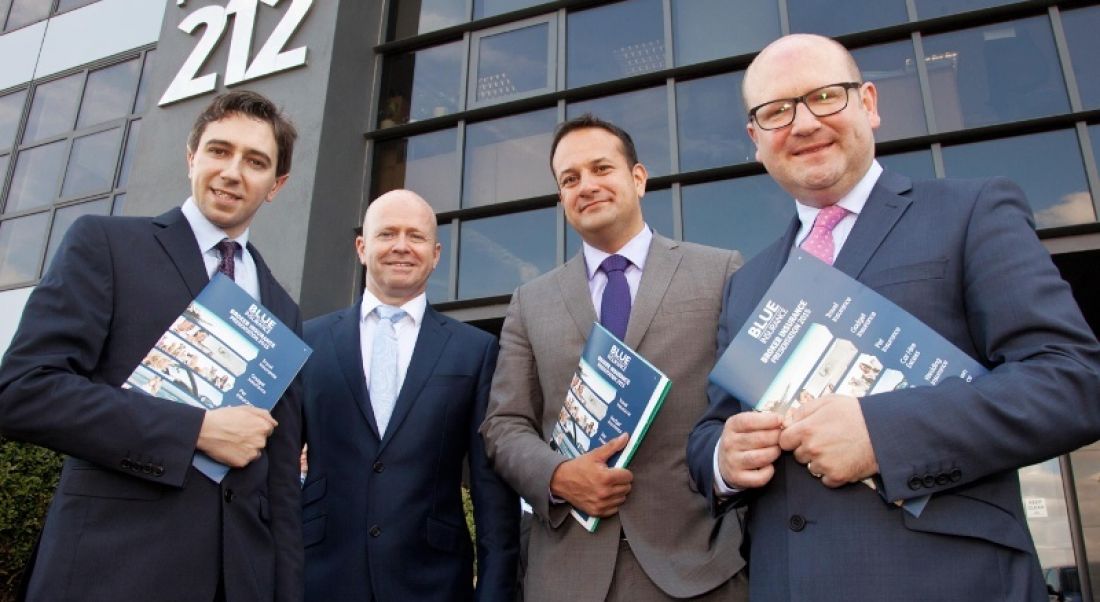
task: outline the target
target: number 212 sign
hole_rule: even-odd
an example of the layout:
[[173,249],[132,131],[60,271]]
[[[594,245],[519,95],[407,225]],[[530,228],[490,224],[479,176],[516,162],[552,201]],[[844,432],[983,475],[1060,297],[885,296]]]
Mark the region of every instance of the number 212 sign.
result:
[[[177,27],[190,36],[200,24],[206,26],[202,35],[159,101],[160,106],[209,92],[216,88],[217,72],[195,77],[221,39],[230,15],[234,17],[225,69],[224,83],[228,86],[258,78],[305,64],[307,49],[304,45],[294,49],[284,50],[285,45],[301,24],[314,0],[292,0],[288,9],[252,61],[248,62],[259,2],[274,8],[281,0],[229,0],[225,6],[211,5],[200,8],[187,15]],[[185,0],[177,0],[177,4],[182,5]]]

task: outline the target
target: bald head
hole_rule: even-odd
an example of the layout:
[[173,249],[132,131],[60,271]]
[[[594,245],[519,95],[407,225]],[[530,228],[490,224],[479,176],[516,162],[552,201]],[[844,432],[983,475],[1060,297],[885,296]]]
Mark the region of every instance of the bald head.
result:
[[356,240],[357,254],[366,271],[366,289],[383,303],[396,306],[402,305],[424,292],[429,278],[439,260],[441,248],[437,241],[436,217],[430,205],[420,196],[410,190],[396,190],[384,194],[371,203],[364,217],[363,232]]
[[843,45],[830,38],[814,34],[792,34],[780,38],[768,45],[756,56],[747,69],[742,84],[742,96],[747,110],[771,98],[760,99],[754,96],[754,91],[758,91],[762,81],[776,76],[775,69],[782,69],[785,64],[795,63],[805,57],[827,55],[842,63],[843,69],[847,72],[849,81],[861,81],[861,76],[859,67],[850,53]]
[[428,202],[412,190],[398,189],[383,194],[370,203],[363,220],[363,233],[368,231],[372,215],[377,215],[391,208],[398,208],[402,213],[417,214],[426,218],[431,225],[430,230],[431,240],[435,242],[437,229],[434,211]]

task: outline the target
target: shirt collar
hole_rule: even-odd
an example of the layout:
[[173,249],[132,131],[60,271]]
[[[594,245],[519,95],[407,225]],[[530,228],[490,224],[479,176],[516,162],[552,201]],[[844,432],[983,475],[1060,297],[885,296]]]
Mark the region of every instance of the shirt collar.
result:
[[[406,312],[416,325],[420,324],[426,311],[426,293],[424,292],[398,307]],[[360,312],[360,321],[363,323],[376,307],[384,304],[368,290],[364,289]]]
[[[181,205],[181,210],[189,223],[198,243],[199,247],[203,253],[210,251],[222,240],[228,238],[227,234],[220,228],[211,222],[204,216],[191,196]],[[243,249],[247,246],[249,233],[247,228],[239,237],[229,239],[239,243]]]
[[[653,236],[652,230],[645,224],[641,231],[615,253],[626,258],[640,270],[644,270],[644,265]],[[582,241],[582,247],[586,265],[588,280],[592,279],[602,262],[611,254],[598,249]]]
[[[873,188],[882,173],[884,168],[874,159],[867,172],[853,188],[836,203],[858,217],[866,203]],[[796,206],[799,220],[804,228],[811,228],[821,208],[806,205],[796,199]]]

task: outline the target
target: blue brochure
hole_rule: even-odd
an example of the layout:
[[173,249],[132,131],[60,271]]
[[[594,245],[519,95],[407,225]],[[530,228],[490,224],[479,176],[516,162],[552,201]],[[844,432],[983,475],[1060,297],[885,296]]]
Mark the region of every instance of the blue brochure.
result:
[[[550,445],[568,458],[575,458],[610,441],[623,433],[630,433],[626,447],[608,460],[608,467],[625,468],[638,448],[671,387],[671,382],[664,374],[599,324],[594,323],[567,392],[558,420],[552,432]],[[572,514],[588,532],[595,532],[600,520],[574,508]]]
[[[295,333],[235,283],[217,272],[210,282],[166,331],[123,385],[158,397],[208,410],[231,406],[250,405],[269,410],[273,408],[302,367],[312,351]],[[230,469],[197,450],[192,465],[219,484]]]

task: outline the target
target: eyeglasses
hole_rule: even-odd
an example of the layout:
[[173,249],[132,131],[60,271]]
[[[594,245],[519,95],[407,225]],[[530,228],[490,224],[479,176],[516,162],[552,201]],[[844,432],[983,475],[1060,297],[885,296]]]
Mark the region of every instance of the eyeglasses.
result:
[[780,129],[791,125],[794,121],[798,104],[802,103],[816,117],[826,117],[843,111],[848,105],[848,91],[862,87],[861,82],[843,82],[814,89],[799,97],[773,100],[753,107],[749,112],[749,118],[760,128],[764,130]]

